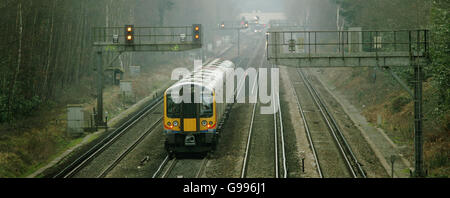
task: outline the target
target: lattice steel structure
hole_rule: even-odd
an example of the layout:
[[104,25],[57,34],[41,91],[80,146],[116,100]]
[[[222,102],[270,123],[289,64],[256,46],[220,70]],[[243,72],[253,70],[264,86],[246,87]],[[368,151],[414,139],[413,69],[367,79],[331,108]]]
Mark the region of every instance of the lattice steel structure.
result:
[[[190,26],[156,27],[134,27],[134,25],[127,25],[120,27],[94,27],[92,31],[92,41],[96,51],[97,57],[97,103],[96,126],[105,126],[108,124],[104,121],[103,114],[103,70],[104,66],[109,67],[123,52],[178,52],[202,48],[202,42],[203,38],[202,31],[202,26],[199,24],[195,24]],[[103,53],[114,53],[116,54],[105,66],[103,62]]]
[[202,46],[201,38],[199,42],[194,41],[194,34],[193,36],[194,26],[180,26],[176,27],[133,27],[133,44],[128,44],[126,41],[125,27],[94,27],[92,36],[93,44],[100,51],[114,51],[118,52],[133,51],[183,51],[201,48]]
[[[428,30],[404,30],[402,31],[269,31],[267,38],[267,55],[268,60],[287,66],[312,67],[357,67],[410,66],[416,63],[424,65],[427,63],[428,41]],[[295,51],[289,50],[289,45],[293,46],[291,41],[295,41]]]
[[412,96],[414,100],[414,117],[415,167],[415,176],[420,177],[424,176],[423,165],[423,137],[422,132],[423,128],[422,121],[423,116],[422,111],[422,68],[429,63],[429,30],[406,30],[384,31],[362,31],[361,28],[353,28],[348,31],[305,31],[289,30],[293,27],[278,27],[268,31],[266,36],[267,42],[267,59],[274,64],[288,66],[303,68],[313,67],[317,68],[336,67],[382,67],[388,69],[391,67],[410,67],[414,68],[414,91],[412,91],[392,72],[392,74],[395,78]]

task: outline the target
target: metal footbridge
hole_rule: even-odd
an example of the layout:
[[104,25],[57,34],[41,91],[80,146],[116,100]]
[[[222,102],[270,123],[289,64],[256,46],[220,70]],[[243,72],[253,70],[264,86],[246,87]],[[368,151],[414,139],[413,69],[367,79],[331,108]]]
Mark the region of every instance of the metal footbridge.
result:
[[[361,67],[379,67],[390,71],[392,75],[408,92],[414,100],[414,123],[415,165],[414,176],[419,177],[424,176],[423,165],[423,156],[422,95],[423,67],[429,63],[429,30],[384,30],[366,31],[359,28],[351,28],[345,31],[329,31],[325,30],[315,31],[308,31],[300,27],[281,27],[271,28],[266,34],[267,59],[274,64],[300,68]],[[390,69],[393,67],[414,68],[414,90],[412,90]]]

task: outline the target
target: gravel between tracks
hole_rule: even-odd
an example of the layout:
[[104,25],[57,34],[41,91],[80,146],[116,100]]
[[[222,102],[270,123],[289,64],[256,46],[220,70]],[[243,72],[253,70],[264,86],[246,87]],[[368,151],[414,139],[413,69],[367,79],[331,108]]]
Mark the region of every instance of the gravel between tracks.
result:
[[162,104],[158,104],[153,113],[150,113],[143,118],[126,132],[115,142],[103,152],[101,153],[85,167],[77,173],[74,177],[77,178],[83,178],[85,177],[90,178],[99,176],[103,170],[117,158],[120,154],[122,152],[138,138],[143,132],[151,127],[162,115]]
[[308,123],[311,135],[314,145],[324,178],[338,178],[342,177],[347,178],[351,176],[340,152],[326,123],[308,90],[299,73],[297,73],[296,68],[289,68],[290,79],[292,80],[293,85],[297,92],[297,96],[298,96]]
[[[240,178],[247,140],[250,120],[252,116],[253,104],[247,104],[249,103],[241,104],[237,103],[233,107],[229,115],[230,119],[228,119],[222,130],[217,149],[208,161],[206,165],[204,176],[210,178]],[[254,67],[255,65],[260,63],[260,59],[254,58],[256,52],[254,48],[254,43],[260,43],[260,40],[247,40],[248,44],[243,56],[241,64],[236,66],[244,68],[248,65],[250,67]]]
[[[315,86],[322,97],[327,106],[330,108],[330,112],[336,120],[343,134],[349,143],[355,155],[365,171],[366,171],[368,177],[388,177],[387,173],[369,145],[362,135],[360,130],[356,127],[354,123],[345,112],[342,107],[334,98],[323,86],[316,78],[314,75],[307,75],[311,77],[311,83]],[[307,72],[310,74],[313,72]]]
[[[164,148],[164,142],[165,138],[162,127],[158,127],[149,135],[132,151],[105,177],[122,178],[151,178],[167,155],[167,154]],[[237,49],[233,48],[223,55],[225,59],[233,59],[236,54],[236,50]],[[243,50],[249,50],[247,41]],[[174,177],[179,176],[174,172],[174,176],[170,175],[169,177]],[[247,64],[248,60],[243,60],[243,64]],[[194,177],[186,174],[182,177]],[[222,137],[227,137],[227,134],[223,134]],[[207,160],[208,164],[210,164],[211,160]],[[162,105],[160,108],[160,112],[162,112]],[[224,144],[219,143],[219,147]],[[223,145],[227,147],[229,145]],[[205,177],[205,173],[204,175],[201,177]]]
[[[304,124],[303,125],[303,120],[298,110],[293,88],[290,83],[292,82],[288,74],[288,70],[285,66],[280,66],[280,97],[283,116],[285,140],[286,140],[286,150],[288,170],[288,178],[318,178],[319,176],[313,154],[308,142]],[[302,158],[304,158],[305,167],[303,173],[302,169]]]

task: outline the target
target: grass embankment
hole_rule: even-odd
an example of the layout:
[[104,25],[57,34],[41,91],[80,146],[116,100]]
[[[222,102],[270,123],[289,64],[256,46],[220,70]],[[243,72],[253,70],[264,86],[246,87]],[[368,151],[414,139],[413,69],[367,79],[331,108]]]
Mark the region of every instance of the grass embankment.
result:
[[[31,117],[18,121],[13,125],[0,125],[0,177],[25,177],[37,170],[68,149],[80,143],[84,137],[72,137],[66,133],[66,121],[67,116],[66,107],[67,104],[83,104],[87,112],[91,113],[96,104],[95,94],[94,79],[87,79],[83,83],[61,91],[60,95],[61,101],[46,105],[40,109]],[[107,86],[104,92],[104,108],[108,115],[109,119],[111,119],[125,110],[134,103],[158,91],[170,83],[170,79],[172,70],[177,67],[185,67],[191,64],[186,58],[177,57],[176,58],[160,60],[149,65],[143,65],[141,69],[141,75],[136,78],[125,80],[133,80],[133,91],[136,96],[126,100],[122,97],[118,86]]]
[[[402,150],[412,163],[414,159],[414,104],[411,96],[387,73],[380,71],[381,70],[365,69],[342,69],[322,70],[320,71],[326,74],[340,91],[346,94],[353,104],[357,105],[362,111],[367,120],[374,125],[378,125],[381,120],[379,127],[385,130],[389,137],[397,144],[401,146]],[[431,177],[448,177],[450,173],[450,140],[449,136],[450,126],[450,116],[449,112],[442,114],[435,114],[437,100],[436,91],[430,82],[424,82],[423,98],[424,120],[423,130],[424,132],[424,165]]]

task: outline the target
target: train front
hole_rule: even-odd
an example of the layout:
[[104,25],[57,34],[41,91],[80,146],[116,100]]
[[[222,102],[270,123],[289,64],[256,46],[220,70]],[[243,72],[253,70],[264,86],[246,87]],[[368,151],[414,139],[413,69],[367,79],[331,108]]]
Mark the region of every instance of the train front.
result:
[[[166,150],[171,154],[184,153],[205,153],[211,150],[215,145],[217,140],[216,133],[217,121],[214,94],[214,92],[208,88],[194,83],[181,83],[173,86],[166,91],[164,97],[164,129],[166,137],[165,146]],[[187,102],[180,99],[181,92],[182,94],[186,90],[182,87],[190,86],[192,91],[186,94],[192,99]],[[201,90],[202,94],[194,94],[195,90]],[[172,95],[173,90],[177,90],[180,94]],[[197,97],[197,102],[195,99]]]

